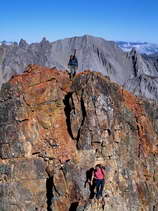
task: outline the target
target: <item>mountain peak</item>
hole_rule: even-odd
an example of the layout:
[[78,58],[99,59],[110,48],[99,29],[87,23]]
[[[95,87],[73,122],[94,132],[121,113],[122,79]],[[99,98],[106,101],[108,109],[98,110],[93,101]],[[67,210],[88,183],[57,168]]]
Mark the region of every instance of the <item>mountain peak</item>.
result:
[[[1,46],[2,50],[0,51],[1,55],[0,71],[1,77],[0,85],[4,82],[8,80],[13,74],[23,72],[27,65],[34,63],[40,65],[50,67],[50,68],[55,66],[59,69],[65,70],[68,69],[68,63],[70,55],[74,53],[74,50],[76,50],[76,54],[78,61],[79,66],[77,71],[80,72],[87,69],[102,73],[107,76],[112,80],[122,85],[123,85],[131,91],[137,90],[136,94],[141,95],[143,92],[143,96],[148,97],[151,99],[157,99],[158,94],[157,81],[154,77],[158,77],[158,69],[157,60],[153,57],[151,58],[140,55],[138,49],[134,46],[137,52],[133,49],[130,53],[123,52],[114,42],[105,40],[105,39],[89,35],[85,35],[80,37],[74,37],[56,41],[51,43],[45,38],[42,39],[40,43],[27,44],[23,39],[20,41],[19,45],[14,48],[7,46]],[[139,93],[136,87],[140,87],[139,79],[135,80],[142,74],[150,76],[146,82],[146,86],[140,88]],[[154,82],[151,84],[151,76]],[[131,79],[135,81],[134,84]],[[128,87],[127,85],[128,80]]]
[[24,39],[21,39],[19,43],[19,47],[21,48],[25,48],[29,45],[28,44]]
[[47,38],[45,37],[43,37],[40,43],[43,43],[48,42]]

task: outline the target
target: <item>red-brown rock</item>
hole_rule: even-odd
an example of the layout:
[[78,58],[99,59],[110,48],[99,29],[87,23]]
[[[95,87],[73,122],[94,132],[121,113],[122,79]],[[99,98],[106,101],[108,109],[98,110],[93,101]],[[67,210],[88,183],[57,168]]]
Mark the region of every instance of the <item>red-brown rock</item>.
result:
[[[71,82],[66,72],[46,68],[35,65],[29,65],[25,72],[21,75],[16,75],[7,83],[2,86],[0,97],[0,191],[1,198],[0,210],[9,211],[21,210],[26,211],[42,210],[65,211],[86,211],[84,210],[93,211],[97,210],[112,211],[158,210],[158,204],[157,198],[158,192],[158,123],[157,118],[158,104],[137,98],[130,93],[100,74],[89,71],[77,74]],[[97,163],[104,165],[106,170],[106,180],[104,197],[102,201],[97,203],[88,199],[90,194],[89,185],[85,186],[86,176],[86,172]]]

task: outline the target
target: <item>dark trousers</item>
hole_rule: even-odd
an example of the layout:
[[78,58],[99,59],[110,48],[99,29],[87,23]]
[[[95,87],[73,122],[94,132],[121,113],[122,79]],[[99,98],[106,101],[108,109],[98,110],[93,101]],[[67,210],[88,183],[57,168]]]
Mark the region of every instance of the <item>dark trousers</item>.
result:
[[69,69],[70,73],[69,71],[70,79],[73,79],[76,74],[77,67],[73,65],[69,65]]
[[96,197],[98,200],[101,196],[102,198],[102,194],[104,186],[104,179],[97,179],[95,181],[96,193]]

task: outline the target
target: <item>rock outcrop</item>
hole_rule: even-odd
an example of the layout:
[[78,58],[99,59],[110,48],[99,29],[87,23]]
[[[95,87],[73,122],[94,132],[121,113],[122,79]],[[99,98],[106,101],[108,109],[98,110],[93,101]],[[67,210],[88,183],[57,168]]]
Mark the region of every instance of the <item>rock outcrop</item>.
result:
[[144,96],[148,98],[149,99],[153,99],[157,100],[158,98],[158,60],[156,55],[151,56],[143,55],[143,56],[138,54],[134,48],[130,53],[131,57],[132,55],[134,73],[132,77],[127,80],[124,85],[124,88],[134,93],[134,95],[140,96]]
[[[25,69],[27,65],[32,64],[36,64],[49,67],[50,68],[55,67],[63,70],[67,69],[67,66],[70,55],[74,53],[74,49],[77,50],[76,54],[78,59],[79,65],[79,71],[81,72],[86,69],[90,69],[94,71],[100,72],[104,75],[108,76],[112,80],[122,85],[127,89],[131,91],[136,95],[144,96],[150,99],[157,99],[158,94],[158,86],[157,82],[158,72],[158,63],[157,59],[151,59],[147,56],[143,56],[138,53],[134,50],[128,53],[124,52],[119,48],[115,42],[105,40],[101,38],[86,35],[81,37],[74,37],[56,41],[54,42],[50,42],[45,38],[39,43],[35,43],[29,44],[22,40],[18,43],[20,44],[15,43],[11,45],[6,45],[4,44],[0,46],[0,86],[5,82],[9,80],[12,75],[19,74]],[[146,78],[145,82],[140,79],[144,77],[144,74]]]
[[[158,208],[158,131],[158,119],[157,114],[158,108],[158,104],[135,97],[130,93],[100,74],[95,72],[87,71],[77,74],[73,81],[69,80],[67,73],[54,68],[50,69],[35,65],[29,65],[23,74],[14,76],[11,80],[3,85],[0,94],[0,188],[0,210],[7,211],[47,211],[76,211],[124,211],[157,210]],[[106,171],[106,180],[103,199],[97,202],[93,199],[89,200],[90,192],[89,185],[85,183],[87,178],[88,171],[98,163],[104,164]]]

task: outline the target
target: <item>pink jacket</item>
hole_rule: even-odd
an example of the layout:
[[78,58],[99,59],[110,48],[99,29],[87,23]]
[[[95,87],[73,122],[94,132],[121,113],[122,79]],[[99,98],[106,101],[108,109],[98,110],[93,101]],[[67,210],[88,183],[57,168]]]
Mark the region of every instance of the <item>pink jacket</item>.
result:
[[105,173],[104,169],[99,168],[96,172],[95,170],[94,172],[93,175],[94,173],[94,178],[97,179],[104,179]]

